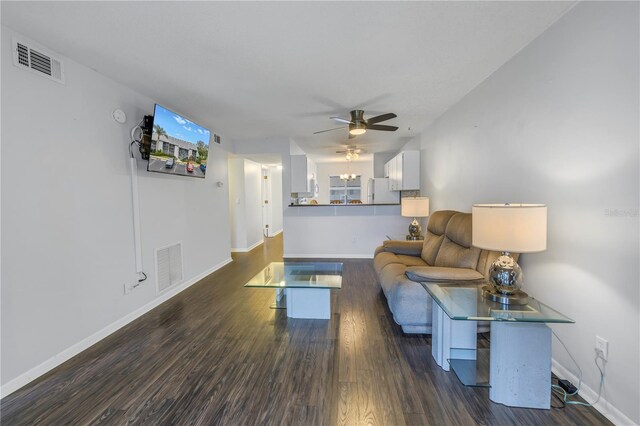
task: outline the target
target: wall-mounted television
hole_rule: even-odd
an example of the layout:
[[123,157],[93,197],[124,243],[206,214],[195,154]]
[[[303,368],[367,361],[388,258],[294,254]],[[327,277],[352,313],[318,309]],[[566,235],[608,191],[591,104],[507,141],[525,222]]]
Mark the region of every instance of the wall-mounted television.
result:
[[206,173],[210,136],[209,130],[160,105],[155,105],[151,137],[150,154],[147,169],[149,171],[184,176],[204,178]]

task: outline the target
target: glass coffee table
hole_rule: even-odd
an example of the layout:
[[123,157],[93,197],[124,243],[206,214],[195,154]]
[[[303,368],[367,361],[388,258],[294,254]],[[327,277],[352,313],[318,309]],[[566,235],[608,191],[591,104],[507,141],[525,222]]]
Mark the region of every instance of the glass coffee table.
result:
[[296,318],[319,319],[330,319],[331,312],[330,305],[330,289],[340,289],[342,285],[342,263],[324,262],[272,262],[245,284],[245,287],[262,288],[270,288],[275,289],[275,304],[271,307],[278,308],[287,308],[287,317]]
[[[482,284],[454,283],[422,283],[422,285],[433,299],[432,340],[432,354],[437,364],[447,372],[451,368],[464,385],[490,387],[490,400],[510,406],[549,409],[551,394],[551,330],[545,323],[575,323],[572,319],[531,297],[527,305],[505,305],[485,299],[482,295]],[[490,323],[490,350],[477,350],[477,321],[486,321]]]

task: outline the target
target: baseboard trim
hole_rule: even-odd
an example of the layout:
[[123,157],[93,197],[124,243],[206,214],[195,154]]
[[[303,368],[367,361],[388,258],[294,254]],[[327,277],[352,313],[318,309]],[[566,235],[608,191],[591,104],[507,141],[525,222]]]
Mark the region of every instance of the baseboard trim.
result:
[[171,298],[217,270],[232,262],[232,258],[228,258],[213,267],[160,295],[155,299],[123,317],[57,354],[33,368],[6,383],[0,387],[0,398],[4,398],[19,389],[80,353],[128,324]]
[[274,237],[283,232],[283,229],[281,229],[279,230],[274,233],[273,233],[271,237]]
[[287,253],[282,256],[285,258],[341,258],[350,259],[348,258],[355,259],[373,259],[373,254],[291,254]]
[[243,253],[248,252],[256,248],[262,244],[264,243],[264,239],[259,241],[247,248],[231,248],[231,252],[239,252]]
[[[603,398],[601,397],[597,404],[593,406],[594,408],[609,420],[616,425],[634,426],[638,426],[635,422],[630,419],[619,410]],[[578,386],[578,378],[566,368],[560,364],[554,359],[552,359],[552,370],[555,375],[562,379],[569,379],[574,385]],[[597,400],[598,393],[592,389],[583,382],[578,394],[588,402]]]

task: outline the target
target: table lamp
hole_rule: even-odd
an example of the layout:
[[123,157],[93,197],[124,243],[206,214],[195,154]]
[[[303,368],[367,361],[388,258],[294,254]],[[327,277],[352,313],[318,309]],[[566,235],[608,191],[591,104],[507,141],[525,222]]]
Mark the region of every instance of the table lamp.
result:
[[506,204],[475,204],[472,209],[472,245],[482,249],[502,252],[497,260],[490,266],[489,275],[490,285],[483,287],[483,295],[488,299],[504,304],[528,304],[528,295],[521,290],[524,278],[521,268],[510,253],[532,253],[546,250],[547,234],[547,206],[542,204]]
[[406,237],[407,240],[419,240],[423,239],[421,232],[421,226],[417,219],[419,217],[427,217],[429,214],[429,197],[406,197],[401,199],[401,215],[404,217],[412,217],[413,219],[408,228],[409,233]]

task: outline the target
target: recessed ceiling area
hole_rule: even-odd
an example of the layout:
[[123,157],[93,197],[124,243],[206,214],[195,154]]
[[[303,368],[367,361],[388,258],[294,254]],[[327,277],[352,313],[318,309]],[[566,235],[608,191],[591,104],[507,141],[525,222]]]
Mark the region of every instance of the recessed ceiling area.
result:
[[[339,148],[356,143],[371,153],[398,149],[563,15],[574,2],[76,2],[1,2],[2,23],[49,48],[91,68],[210,128],[239,145],[242,141],[273,137],[291,137],[309,154],[331,158]],[[348,118],[352,109],[364,109],[366,118],[391,111],[399,117],[383,123],[400,127],[397,132],[370,132],[349,141],[347,129],[313,135],[315,131],[339,126],[329,116]]]

